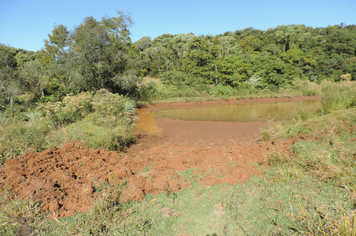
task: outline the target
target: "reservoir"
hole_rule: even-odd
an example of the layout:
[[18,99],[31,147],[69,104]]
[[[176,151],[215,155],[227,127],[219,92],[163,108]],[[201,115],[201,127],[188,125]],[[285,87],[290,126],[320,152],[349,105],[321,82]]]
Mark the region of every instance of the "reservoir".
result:
[[188,121],[211,121],[234,122],[264,122],[272,120],[285,120],[290,118],[291,114],[296,113],[300,110],[315,112],[320,108],[320,100],[305,100],[301,101],[276,102],[268,103],[258,103],[236,104],[206,105],[173,109],[169,109],[154,111],[150,111],[147,109],[138,110],[137,113],[139,121],[136,127],[137,130],[143,130],[149,134],[162,133],[162,130],[156,125],[156,118],[163,117]]

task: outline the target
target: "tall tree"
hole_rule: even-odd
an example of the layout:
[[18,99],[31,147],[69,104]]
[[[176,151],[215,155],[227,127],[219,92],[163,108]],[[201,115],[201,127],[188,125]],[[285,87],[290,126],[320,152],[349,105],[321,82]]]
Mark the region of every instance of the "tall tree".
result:
[[47,52],[54,57],[55,60],[59,63],[63,63],[63,62],[65,58],[67,46],[69,45],[69,32],[66,26],[65,26],[61,24],[56,26],[55,26],[53,30],[52,29],[52,34],[48,34],[49,40],[45,40],[45,47]]
[[44,99],[44,87],[49,81],[48,77],[46,74],[47,70],[43,70],[41,63],[38,61],[32,61],[25,63],[25,64],[22,69],[20,74],[22,79],[22,84],[25,90],[26,90],[32,93],[36,96],[40,96]]
[[5,105],[9,103],[12,109],[13,105],[14,97],[20,94],[21,92],[20,82],[18,77],[16,57],[16,49],[0,44],[0,111]]
[[118,17],[105,17],[98,21],[92,17],[85,18],[83,23],[76,27],[70,36],[71,43],[69,53],[69,64],[72,69],[71,82],[78,90],[97,90],[102,88],[106,88],[114,92],[129,91],[135,87],[139,79],[137,76],[138,72],[134,68],[130,68],[130,58],[129,54],[131,42],[129,28],[132,22],[130,17],[118,11]]

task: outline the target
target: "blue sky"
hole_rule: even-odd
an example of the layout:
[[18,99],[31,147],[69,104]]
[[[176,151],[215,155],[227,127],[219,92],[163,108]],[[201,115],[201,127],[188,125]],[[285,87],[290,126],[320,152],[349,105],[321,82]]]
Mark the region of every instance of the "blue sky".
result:
[[192,32],[196,35],[215,35],[230,31],[240,30],[249,27],[264,30],[280,25],[295,24],[303,24],[314,27],[325,27],[342,23],[348,24],[356,24],[356,0],[296,0],[292,1],[284,0],[184,0],[177,1],[173,0],[103,0],[97,1],[89,0],[0,0],[0,43],[10,46],[35,51],[42,49],[45,41],[55,25],[62,24],[67,26],[71,30],[82,22],[85,16],[92,16],[99,20],[104,16],[117,16],[116,11],[121,11],[131,15],[134,25],[130,28],[132,41],[135,41],[145,36],[150,36],[152,39],[165,33],[175,34]]

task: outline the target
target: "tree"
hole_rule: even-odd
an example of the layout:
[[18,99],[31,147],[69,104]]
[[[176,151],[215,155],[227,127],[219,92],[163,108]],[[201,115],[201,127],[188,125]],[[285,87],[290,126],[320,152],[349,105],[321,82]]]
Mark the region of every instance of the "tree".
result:
[[77,90],[81,91],[94,90],[94,91],[105,88],[113,92],[119,92],[128,91],[134,88],[139,80],[138,76],[138,71],[134,68],[130,68],[130,59],[129,52],[131,49],[131,42],[129,28],[132,22],[130,17],[118,11],[118,17],[105,17],[98,21],[92,17],[85,18],[83,23],[76,27],[70,35],[69,58],[68,63],[71,69],[71,83]]
[[53,30],[52,31],[52,35],[48,33],[49,41],[45,39],[45,46],[46,50],[49,54],[53,56],[53,57],[58,63],[62,63],[65,59],[67,46],[69,45],[69,32],[66,26],[65,26],[61,24],[56,26],[55,26]]
[[13,108],[14,97],[20,94],[21,92],[20,82],[18,76],[17,70],[16,53],[16,49],[0,44],[0,111],[8,103],[10,103],[10,107]]
[[24,89],[33,93],[36,97],[40,95],[43,99],[44,97],[44,87],[48,82],[48,77],[45,75],[46,71],[43,71],[42,68],[41,63],[38,61],[30,61],[25,64],[22,69],[20,75],[21,73],[22,82]]
[[205,37],[201,36],[202,37],[197,37],[191,40],[188,46],[188,50],[184,58],[183,66],[184,72],[192,76],[197,77],[201,77],[205,78],[208,83],[212,83],[214,78],[211,77],[211,71],[210,64],[214,57],[210,52],[210,47],[208,41]]

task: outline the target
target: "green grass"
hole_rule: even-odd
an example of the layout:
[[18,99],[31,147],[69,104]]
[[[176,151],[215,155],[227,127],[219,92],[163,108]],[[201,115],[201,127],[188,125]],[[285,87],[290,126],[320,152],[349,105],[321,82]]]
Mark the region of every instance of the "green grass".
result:
[[93,122],[90,117],[78,122],[74,123],[62,128],[54,130],[48,134],[48,139],[49,146],[55,146],[60,147],[67,143],[78,141],[82,142],[95,149],[102,148],[108,150],[123,150],[131,143],[135,140],[135,138],[132,132],[133,126],[123,125],[118,122],[117,126],[112,125],[98,124],[98,122]]
[[0,124],[0,165],[2,165],[7,159],[11,159],[24,154],[30,151],[41,151],[47,148],[46,136],[51,129],[49,123],[47,119],[38,119],[27,121],[5,121]]
[[312,96],[322,95],[321,90],[327,85],[308,82],[310,81],[296,80],[291,85],[287,85],[283,88],[273,91],[266,88],[262,90],[253,88],[241,87],[231,88],[233,87],[220,85],[210,86],[198,84],[197,86],[188,85],[174,85],[164,84],[157,82],[155,85],[156,93],[150,98],[150,103],[156,104],[161,103],[190,102],[211,101],[216,100],[239,99],[267,98],[282,97]]
[[[327,225],[327,221],[320,219],[326,217],[335,219],[342,218],[344,212],[352,209],[352,203],[344,197],[348,193],[345,189],[337,188],[330,183],[320,182],[318,178],[292,170],[285,170],[279,166],[266,171],[267,179],[257,179],[253,182],[248,182],[244,184],[233,187],[225,201],[227,209],[235,224],[229,225],[229,229],[232,235],[288,235],[313,233],[317,234],[323,232],[320,230]],[[277,179],[276,173],[280,173]]]
[[269,136],[277,136],[281,138],[294,137],[303,134],[309,134],[313,136],[338,135],[345,133],[353,133],[353,125],[356,121],[356,108],[345,110],[339,110],[327,115],[322,115],[311,117],[306,120],[302,119],[294,119],[290,122],[284,122],[282,126],[280,125],[274,126],[266,130]]

